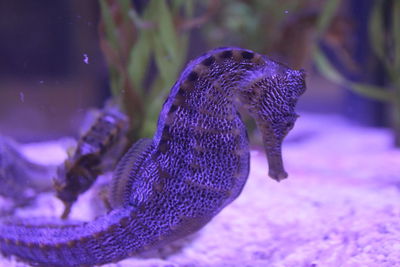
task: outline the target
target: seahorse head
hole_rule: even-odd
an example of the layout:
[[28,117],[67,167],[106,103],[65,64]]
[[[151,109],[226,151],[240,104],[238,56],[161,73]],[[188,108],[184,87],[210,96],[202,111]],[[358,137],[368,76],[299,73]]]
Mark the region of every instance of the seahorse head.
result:
[[283,65],[273,61],[268,60],[266,65],[262,66],[258,69],[254,70],[248,74],[244,84],[240,87],[240,99],[255,120],[262,136],[265,151],[267,155],[269,168],[269,176],[278,181],[288,177],[283,166],[281,149],[282,143],[285,137],[293,127],[298,116],[294,110],[299,96],[304,93],[306,88],[305,81],[305,72],[302,70],[293,70]]

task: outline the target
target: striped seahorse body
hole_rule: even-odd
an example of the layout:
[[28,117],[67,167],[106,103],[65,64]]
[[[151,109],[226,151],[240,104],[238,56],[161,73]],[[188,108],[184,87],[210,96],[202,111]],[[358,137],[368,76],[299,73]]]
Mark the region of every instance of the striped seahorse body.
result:
[[116,169],[110,191],[110,199],[113,209],[109,214],[100,217],[91,222],[62,222],[42,219],[18,221],[14,219],[3,220],[0,225],[0,249],[5,254],[13,254],[26,261],[45,266],[76,266],[107,263],[120,260],[141,251],[160,246],[194,232],[202,227],[240,194],[249,174],[249,150],[247,133],[238,111],[238,105],[244,106],[255,120],[262,135],[269,164],[269,175],[278,181],[286,177],[281,158],[281,144],[297,118],[294,108],[298,98],[305,90],[304,72],[291,69],[264,56],[245,49],[228,47],[213,50],[190,62],[184,70],[173,87],[161,111],[154,138],[141,140],[132,147],[121,160]]

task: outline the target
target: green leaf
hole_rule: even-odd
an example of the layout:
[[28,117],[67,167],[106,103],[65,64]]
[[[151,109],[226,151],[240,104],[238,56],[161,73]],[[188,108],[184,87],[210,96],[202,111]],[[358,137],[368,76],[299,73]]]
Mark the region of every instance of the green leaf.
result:
[[149,10],[148,16],[157,24],[157,28],[151,32],[152,38],[152,46],[154,50],[154,54],[157,67],[158,70],[163,82],[163,88],[170,87],[176,78],[177,72],[180,67],[179,63],[182,56],[179,50],[179,43],[177,34],[176,34],[170,9],[165,0],[151,0],[147,9]]
[[123,87],[122,82],[122,78],[119,72],[115,66],[110,66],[109,70],[110,76],[111,90],[113,97],[118,97],[121,95],[121,91]]
[[320,15],[317,26],[317,32],[320,37],[322,36],[322,35],[326,30],[330,24],[336,12],[340,3],[340,0],[329,0],[324,3],[326,3]]
[[169,56],[165,46],[163,44],[159,35],[155,34],[153,34],[153,36],[152,40],[155,56],[156,65],[160,75],[164,83],[164,87],[167,86],[171,86],[173,82],[176,77],[175,76],[175,70],[176,66],[173,65]]
[[149,64],[150,59],[151,45],[150,32],[142,31],[137,41],[132,49],[130,53],[128,67],[128,72],[129,76],[133,82],[134,88],[138,94],[143,95],[143,81],[146,76],[146,72]]
[[118,35],[116,30],[116,26],[113,20],[112,15],[110,11],[110,9],[106,2],[106,0],[100,0],[101,17],[104,23],[105,28],[106,36],[111,45],[114,49],[118,48]]
[[171,0],[173,1],[169,1],[172,11],[172,13],[179,12],[179,9],[185,5],[185,2],[192,2],[189,0]]
[[348,80],[337,71],[320,49],[315,49],[314,56],[315,62],[318,68],[325,77],[334,82],[340,84],[349,89],[364,96],[372,98],[377,100],[389,102],[393,100],[393,94],[390,92],[385,90],[385,88],[373,85],[366,84],[353,82]]
[[364,96],[375,99],[380,101],[389,102],[393,101],[393,94],[390,92],[385,90],[385,88],[368,84],[349,82],[349,89]]
[[[186,17],[193,17],[194,9],[194,1],[192,0],[187,0],[182,3],[183,5],[184,3],[184,8],[186,15]],[[210,2],[210,0],[206,1],[209,2]]]
[[393,78],[397,80],[398,81],[400,81],[400,74],[399,76],[400,70],[400,1],[396,0],[397,1],[393,1],[392,20],[393,18],[391,32],[393,36],[394,56],[394,63]]
[[384,20],[383,19],[382,1],[377,1],[374,7],[370,16],[369,29],[369,35],[372,48],[375,53],[379,58],[382,62],[387,63],[386,60],[387,61],[385,53],[385,28],[383,24]]
[[159,40],[166,50],[168,58],[170,58],[172,63],[178,56],[179,51],[178,38],[175,30],[172,17],[169,6],[167,5],[165,0],[158,1],[157,10],[158,20],[157,18],[158,24],[158,30]]
[[123,13],[125,14],[129,13],[128,12],[131,8],[131,1],[129,0],[118,0],[118,2],[121,7]]
[[154,82],[153,85],[154,88],[157,88],[157,90],[152,90],[152,93],[146,99],[146,119],[143,125],[142,131],[141,132],[141,136],[151,136],[151,135],[156,127],[159,113],[163,103],[169,92],[169,88],[163,86],[164,82],[159,75]]
[[330,80],[336,83],[342,84],[346,82],[344,78],[331,64],[328,59],[318,47],[314,51],[314,59],[317,66],[321,73]]

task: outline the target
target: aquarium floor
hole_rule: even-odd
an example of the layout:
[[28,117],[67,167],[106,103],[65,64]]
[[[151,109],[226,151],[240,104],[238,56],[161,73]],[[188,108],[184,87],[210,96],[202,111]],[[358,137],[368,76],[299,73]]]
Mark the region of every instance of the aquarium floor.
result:
[[[303,115],[284,145],[284,160],[290,178],[278,183],[267,177],[267,164],[262,151],[252,150],[251,169],[250,177],[240,197],[217,216],[197,234],[162,249],[105,266],[129,266],[142,267],[169,266],[336,266],[400,266],[400,150],[393,149],[390,132],[386,130],[355,126],[338,117],[317,115]],[[49,194],[44,194],[38,198],[35,207],[17,211],[21,214],[36,214],[57,215],[61,213],[62,205]],[[87,204],[92,202],[93,194],[88,193],[81,198],[72,215],[84,218],[94,216],[96,208]],[[42,146],[58,155],[51,159],[62,159],[63,155],[56,143],[27,146],[26,151],[32,158]],[[25,266],[11,258],[1,260],[1,266]]]

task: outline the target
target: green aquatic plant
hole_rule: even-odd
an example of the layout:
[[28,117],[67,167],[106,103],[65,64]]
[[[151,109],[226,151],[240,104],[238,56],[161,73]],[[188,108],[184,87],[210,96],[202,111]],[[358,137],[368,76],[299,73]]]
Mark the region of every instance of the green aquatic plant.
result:
[[[294,63],[292,59],[297,57],[293,53],[306,54],[300,47],[309,47],[308,43],[300,45],[299,42],[310,42],[305,38],[300,40],[298,35],[293,39],[292,34],[284,34],[284,28],[290,26],[304,28],[319,15],[315,11],[315,2],[308,0],[284,0],[280,1],[268,0],[254,0],[250,1],[236,0],[209,0],[205,1],[161,0],[141,1],[146,4],[142,7],[134,7],[131,0],[99,0],[101,8],[101,21],[99,29],[101,46],[108,63],[112,94],[114,98],[119,99],[123,108],[128,114],[132,121],[130,138],[149,137],[156,126],[158,113],[165,98],[167,90],[171,87],[185,61],[189,43],[188,39],[191,28],[199,28],[200,38],[208,47],[214,47],[230,45],[249,48],[266,54],[283,56],[283,60],[291,65],[302,66],[302,62]],[[251,133],[255,126],[249,118],[245,116]],[[306,22],[300,22],[295,18],[309,14],[311,18],[306,17]],[[293,49],[285,44],[292,44],[295,39],[296,49]],[[195,10],[200,13],[204,10],[201,16],[194,17]],[[288,35],[292,38],[286,41]]]
[[294,13],[301,9],[310,0],[284,0],[280,1],[270,0],[253,0],[249,1],[237,0],[221,0],[220,7],[222,8],[218,8],[216,16],[203,28],[203,32],[210,46],[218,46],[222,43],[234,44],[258,51],[262,51],[265,53],[269,53],[274,50],[274,46],[277,40],[281,37],[282,31],[282,25],[284,21]]
[[[394,133],[394,142],[395,146],[400,147],[400,55],[400,1],[377,0],[374,4],[368,23],[368,32],[373,52],[382,63],[383,68],[387,81],[387,86],[379,86],[367,83],[351,81],[342,75],[333,65],[321,49],[317,47],[314,52],[314,58],[317,66],[322,73],[330,80],[361,95],[389,104],[392,109],[392,115],[391,120]],[[320,17],[318,27],[318,31],[321,35],[326,30],[338,7],[340,2],[339,0],[331,0],[325,7]],[[390,4],[387,9],[390,13],[387,19],[385,16],[384,9],[386,4]]]
[[[156,126],[158,113],[169,89],[173,84],[186,59],[188,44],[189,30],[207,21],[208,10],[204,16],[193,18],[194,0],[178,0],[167,1],[163,0],[148,0],[143,7],[134,7],[130,0],[100,0],[101,18],[99,30],[101,47],[107,61],[113,98],[118,99],[132,121],[130,138],[135,139],[142,137],[149,137]],[[208,1],[212,4],[216,1]]]

